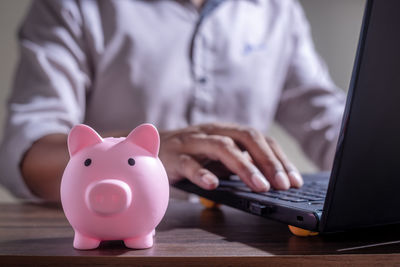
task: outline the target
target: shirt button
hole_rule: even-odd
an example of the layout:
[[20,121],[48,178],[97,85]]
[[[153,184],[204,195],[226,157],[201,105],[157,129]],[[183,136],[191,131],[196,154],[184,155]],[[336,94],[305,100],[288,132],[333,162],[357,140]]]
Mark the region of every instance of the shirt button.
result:
[[206,83],[207,82],[207,78],[206,77],[202,77],[198,79],[198,82],[202,84]]

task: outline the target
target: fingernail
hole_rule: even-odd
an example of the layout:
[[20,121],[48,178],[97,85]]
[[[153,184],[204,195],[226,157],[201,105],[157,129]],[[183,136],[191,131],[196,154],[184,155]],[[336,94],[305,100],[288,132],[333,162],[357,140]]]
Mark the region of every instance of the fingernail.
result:
[[297,187],[301,187],[303,184],[304,183],[302,178],[300,174],[296,171],[291,171],[289,172],[289,176],[290,176],[292,180],[294,180],[296,184],[294,185]]
[[205,175],[201,176],[201,181],[205,184],[209,186],[213,186],[218,185],[218,179],[213,176],[209,174],[203,174]]
[[252,182],[255,186],[257,188],[260,190],[264,191],[268,191],[270,187],[269,183],[268,182],[265,178],[260,175],[256,173],[254,173],[253,175],[252,173],[251,180]]
[[275,180],[279,189],[283,189],[286,190],[290,188],[290,183],[288,178],[286,174],[282,171],[278,171],[275,176]]

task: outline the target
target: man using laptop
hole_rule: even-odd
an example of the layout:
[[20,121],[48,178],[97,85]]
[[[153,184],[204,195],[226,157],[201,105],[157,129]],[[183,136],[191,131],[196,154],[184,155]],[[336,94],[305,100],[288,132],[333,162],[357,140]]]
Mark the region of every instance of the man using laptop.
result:
[[38,198],[54,201],[58,200],[60,179],[68,158],[66,136],[72,126],[79,123],[87,123],[103,135],[123,136],[140,123],[151,122],[161,130],[161,144],[160,157],[166,167],[171,184],[185,177],[202,188],[213,189],[218,186],[218,177],[203,166],[210,161],[220,161],[230,171],[237,174],[248,187],[257,192],[268,191],[271,187],[282,190],[301,186],[303,182],[301,175],[274,141],[263,136],[275,119],[297,139],[308,156],[322,169],[330,169],[344,106],[344,93],[334,85],[324,64],[315,51],[307,22],[297,0],[179,1],[42,1],[34,2],[22,26],[20,34],[21,58],[9,106],[8,119],[0,152],[1,182],[17,195],[26,198]]
[[[309,230],[324,233],[352,230],[359,228],[374,227],[392,224],[400,225],[400,215],[399,211],[400,195],[398,191],[400,184],[398,168],[399,164],[400,137],[400,125],[399,121],[400,107],[399,73],[400,65],[400,36],[398,32],[400,4],[399,0],[367,0],[358,48],[335,155],[331,172],[308,175],[303,186],[299,189],[290,189],[286,191],[272,190],[268,192],[253,192],[240,181],[236,179],[220,180],[220,186],[215,190],[204,190],[184,180],[174,184],[178,188],[201,195],[218,203],[222,203],[257,215]],[[309,234],[308,232],[291,227],[294,233]]]

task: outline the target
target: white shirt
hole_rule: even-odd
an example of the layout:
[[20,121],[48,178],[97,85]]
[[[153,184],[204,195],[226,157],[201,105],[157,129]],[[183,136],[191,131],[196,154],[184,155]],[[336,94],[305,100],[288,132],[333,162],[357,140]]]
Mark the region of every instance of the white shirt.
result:
[[48,134],[57,133],[67,133],[72,126],[79,123],[88,124],[99,132],[130,130],[144,122],[154,123],[159,129],[174,129],[193,124],[222,121],[248,125],[266,132],[274,120],[278,121],[286,130],[298,140],[308,156],[322,168],[329,168],[331,164],[344,106],[344,93],[336,88],[329,75],[326,67],[316,52],[310,34],[309,26],[297,0],[224,0],[216,8],[205,7],[205,14],[200,14],[188,0],[158,0],[150,1],[138,0],[98,1],[40,0],[34,2],[21,28],[20,35],[21,57],[8,107],[8,118],[0,153],[1,182],[19,197],[32,197],[20,174],[20,161],[33,142]]

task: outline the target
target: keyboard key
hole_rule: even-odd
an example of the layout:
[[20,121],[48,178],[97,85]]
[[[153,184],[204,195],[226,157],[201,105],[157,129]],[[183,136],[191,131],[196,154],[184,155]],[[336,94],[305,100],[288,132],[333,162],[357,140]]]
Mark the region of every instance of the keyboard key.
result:
[[324,201],[312,201],[314,202],[310,202],[307,204],[312,205],[323,205],[324,203]]
[[284,196],[279,198],[280,200],[284,200],[292,202],[300,203],[301,202],[308,202],[308,200],[306,199],[300,198],[296,198]]

